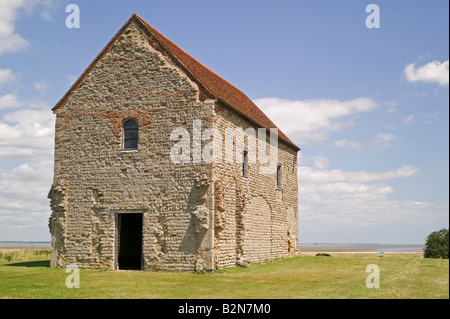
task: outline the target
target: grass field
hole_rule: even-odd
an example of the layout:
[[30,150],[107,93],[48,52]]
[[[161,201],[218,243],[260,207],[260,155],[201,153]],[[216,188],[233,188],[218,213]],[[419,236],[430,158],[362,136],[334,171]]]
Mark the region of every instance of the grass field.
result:
[[[449,298],[449,260],[423,259],[421,254],[385,254],[385,258],[361,254],[335,254],[331,253],[332,257],[302,256],[279,259],[266,263],[256,264],[249,268],[235,268],[217,271],[211,274],[201,274],[174,272],[130,271],[80,270],[80,288],[68,289],[65,284],[67,275],[64,269],[49,268],[49,251],[36,249],[18,249],[14,250],[0,250],[0,298],[162,298],[166,299],[223,298],[237,299],[250,298],[313,299],[362,298],[406,299],[413,298]],[[380,270],[380,288],[367,288],[365,283],[367,275],[366,266],[370,264],[376,264]]]

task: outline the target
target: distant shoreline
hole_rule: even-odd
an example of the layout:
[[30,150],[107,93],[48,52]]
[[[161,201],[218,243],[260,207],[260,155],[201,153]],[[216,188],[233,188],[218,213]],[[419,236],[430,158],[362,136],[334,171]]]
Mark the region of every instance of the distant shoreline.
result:
[[423,252],[424,246],[423,244],[387,244],[365,243],[303,243],[299,245],[299,251],[310,252],[314,251],[321,252],[327,251],[330,252],[338,252],[342,251],[353,252]]
[[20,244],[21,243],[39,243],[37,244],[44,243],[49,244],[52,242],[46,241],[0,241],[1,244],[12,243],[16,243]]
[[376,253],[378,254],[379,252],[388,253],[421,253],[424,251],[375,251],[373,250],[371,251],[363,249],[300,249],[299,251],[302,253],[321,253],[325,252],[336,253]]
[[[299,246],[299,252],[423,252],[424,244],[388,244],[366,243],[301,243]],[[0,248],[36,248],[51,249],[51,242],[45,241],[0,241]]]
[[0,248],[5,249],[29,248],[50,249],[51,247],[51,242],[41,241],[0,241]]

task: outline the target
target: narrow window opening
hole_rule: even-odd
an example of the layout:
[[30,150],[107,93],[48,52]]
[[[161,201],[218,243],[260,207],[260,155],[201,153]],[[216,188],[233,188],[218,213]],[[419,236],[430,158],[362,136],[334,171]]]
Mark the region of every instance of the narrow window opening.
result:
[[243,150],[243,154],[242,171],[242,177],[247,178],[248,178],[248,152],[247,150]]
[[277,184],[277,188],[280,189],[281,189],[282,185],[282,166],[283,165],[279,164],[277,166],[276,176]]
[[123,128],[123,149],[126,150],[136,150],[138,147],[138,131],[139,129],[137,121],[134,119],[129,119],[124,123]]

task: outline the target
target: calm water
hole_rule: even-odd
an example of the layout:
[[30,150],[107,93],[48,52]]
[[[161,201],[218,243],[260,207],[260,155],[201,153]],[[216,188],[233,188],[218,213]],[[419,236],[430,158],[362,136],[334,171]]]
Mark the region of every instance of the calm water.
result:
[[[357,250],[361,251],[390,252],[423,252],[424,245],[418,244],[382,244],[360,243],[301,243],[300,246],[300,250],[304,249],[313,250],[317,249],[324,250],[322,249],[339,250]],[[45,248],[51,248],[51,242],[0,242],[0,247],[20,248],[22,247]]]
[[24,248],[22,247],[31,248],[51,248],[51,243],[49,242],[0,242],[0,248],[4,247],[13,248]]
[[365,243],[303,243],[299,245],[300,250],[305,249],[312,250],[316,249],[345,250],[374,251],[375,252],[423,252],[424,245],[420,244],[387,244]]

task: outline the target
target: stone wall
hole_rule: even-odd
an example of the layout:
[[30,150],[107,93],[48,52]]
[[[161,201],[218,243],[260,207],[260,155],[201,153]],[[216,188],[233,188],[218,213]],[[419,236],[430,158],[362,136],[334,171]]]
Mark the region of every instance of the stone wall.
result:
[[[174,164],[170,159],[169,153],[174,142],[169,139],[173,127],[186,127],[191,133],[193,120],[201,119],[206,124],[212,119],[212,103],[200,100],[197,86],[158,49],[157,43],[152,41],[136,24],[132,23],[86,77],[83,84],[74,92],[64,107],[55,110],[56,118],[54,182],[49,195],[53,212],[49,222],[53,247],[52,266],[62,266],[73,263],[87,267],[102,267],[114,269],[117,255],[116,234],[116,213],[143,212],[143,268],[191,270],[206,267],[212,251],[205,251],[204,239],[213,235],[202,227],[202,214],[212,214],[211,203],[203,197],[209,188],[196,187],[198,176],[208,176],[210,168],[204,164]],[[129,118],[136,118],[139,124],[139,147],[137,152],[122,152],[122,122]]]
[[[283,187],[277,190],[276,174],[261,174],[259,163],[249,163],[248,178],[242,178],[242,164],[219,161],[195,163],[175,163],[171,160],[170,151],[176,141],[170,140],[173,128],[187,128],[192,141],[194,133],[193,122],[201,120],[202,130],[215,127],[225,139],[226,129],[258,127],[221,102],[203,98],[198,85],[176,65],[166,51],[133,20],[83,78],[62,107],[56,108],[54,181],[49,194],[52,210],[49,226],[52,237],[51,265],[62,267],[69,264],[117,269],[118,243],[118,214],[143,213],[143,269],[174,269],[187,271],[228,267],[262,261],[296,252],[298,243],[297,180],[296,151],[279,140],[278,162],[282,163]],[[129,118],[135,118],[139,125],[138,151],[122,150],[122,124]],[[209,141],[204,139],[199,146],[202,150]],[[190,143],[191,160],[196,145]],[[220,150],[212,147],[212,152],[217,154]],[[257,152],[250,147],[249,152]]]
[[[282,164],[282,187],[278,190],[277,185],[276,173],[269,174],[261,173],[261,166],[266,166],[256,156],[256,161],[248,163],[248,178],[242,178],[242,163],[228,163],[224,160],[214,163],[215,201],[215,264],[217,268],[229,267],[239,265],[247,265],[253,262],[259,262],[269,259],[284,256],[298,252],[298,193],[297,170],[297,152],[280,140],[278,140],[278,158],[271,158],[271,160]],[[252,128],[257,132],[258,126],[243,117],[221,102],[217,102],[215,128],[225,133],[222,142],[222,157],[225,158],[226,132],[227,128],[232,130]],[[255,144],[248,144],[246,139],[243,147],[248,150],[250,157],[252,152],[256,153]],[[270,139],[267,135],[266,145],[267,153],[269,157]],[[233,155],[236,160],[236,144]],[[240,153],[237,158],[241,157]]]

